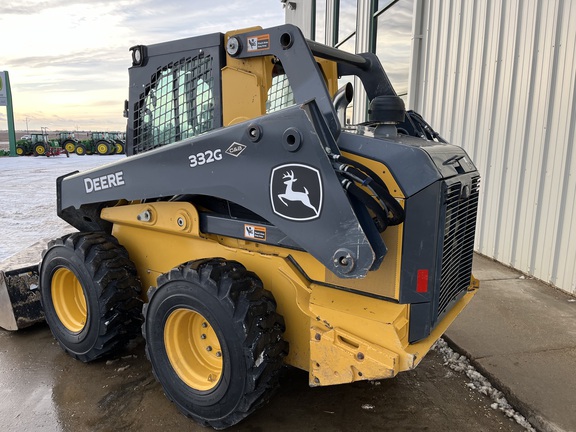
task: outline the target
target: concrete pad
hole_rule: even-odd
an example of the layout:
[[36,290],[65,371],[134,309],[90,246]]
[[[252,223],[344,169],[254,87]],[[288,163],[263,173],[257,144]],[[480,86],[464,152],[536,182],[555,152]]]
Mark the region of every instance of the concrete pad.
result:
[[515,280],[481,281],[479,292],[445,334],[476,359],[491,356],[576,347],[576,302],[568,302],[572,298],[535,280]]
[[518,410],[541,431],[576,431],[576,340],[576,304],[573,297],[534,279],[520,279],[520,274],[496,262],[480,256],[474,256],[474,273],[481,282],[479,292],[446,333],[446,337],[455,348],[467,355],[475,366],[479,369],[501,390]]
[[491,280],[512,279],[516,279],[520,277],[521,273],[513,269],[499,263],[490,258],[475,253],[473,261],[473,273],[476,278],[484,281]]
[[503,356],[497,356],[481,359],[477,362],[485,372],[491,376],[498,378],[496,384],[514,396],[513,403],[526,417],[533,424],[542,430],[553,430],[576,431],[576,348],[553,350]]

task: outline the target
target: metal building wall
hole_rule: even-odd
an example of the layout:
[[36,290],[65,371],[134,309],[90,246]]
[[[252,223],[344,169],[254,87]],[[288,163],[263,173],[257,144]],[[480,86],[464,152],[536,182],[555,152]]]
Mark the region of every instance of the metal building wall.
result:
[[476,163],[482,175],[481,196],[476,245],[477,251],[576,295],[576,154],[574,150],[576,121],[576,0],[418,0],[415,5],[414,28],[415,36],[408,106],[423,114],[427,121],[449,141],[463,146]]

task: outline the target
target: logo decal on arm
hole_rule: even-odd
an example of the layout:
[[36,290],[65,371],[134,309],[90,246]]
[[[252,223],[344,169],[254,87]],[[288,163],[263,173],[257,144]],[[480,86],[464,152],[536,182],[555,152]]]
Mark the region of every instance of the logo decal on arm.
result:
[[301,164],[286,164],[274,168],[271,174],[270,185],[270,196],[272,208],[274,213],[286,219],[297,221],[307,221],[316,219],[320,217],[321,210],[323,199],[323,193],[322,182],[319,171],[315,168]]

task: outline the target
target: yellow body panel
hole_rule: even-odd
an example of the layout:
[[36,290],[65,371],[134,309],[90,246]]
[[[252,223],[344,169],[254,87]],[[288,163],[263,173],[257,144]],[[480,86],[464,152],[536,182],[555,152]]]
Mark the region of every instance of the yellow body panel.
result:
[[[266,112],[267,93],[272,84],[272,71],[273,67],[272,56],[267,56],[244,59],[237,59],[226,54],[226,65],[222,70],[222,97],[223,125],[228,126],[260,116]],[[225,45],[231,36],[249,31],[260,30],[261,26],[233,31],[225,33]],[[236,101],[242,101],[241,105]]]
[[[409,305],[404,305],[314,283],[310,279],[323,283],[326,273],[325,268],[307,253],[230,238],[199,233],[199,214],[192,204],[184,202],[160,202],[145,204],[134,204],[107,208],[102,211],[102,218],[114,224],[112,233],[128,251],[137,268],[143,287],[156,286],[157,276],[183,263],[197,259],[219,257],[240,262],[249,270],[254,271],[262,280],[265,288],[271,291],[276,299],[278,312],[284,317],[286,324],[285,339],[290,343],[290,351],[285,360],[287,364],[310,371],[310,385],[324,385],[344,383],[358,380],[391,377],[402,371],[412,369],[421,359],[436,340],[454,319],[476,291],[475,287],[449,312],[428,338],[416,344],[408,345]],[[386,282],[392,275],[379,272],[380,282]],[[146,212],[151,218],[146,222],[138,220],[138,216]],[[366,279],[354,282],[356,289],[361,290]],[[336,278],[340,287],[346,286],[350,281]],[[305,273],[294,265],[294,260]]]
[[343,383],[366,379],[377,379],[395,376],[399,372],[415,368],[435,342],[444,332],[476,293],[478,289],[471,286],[468,293],[449,311],[428,337],[414,344],[408,344],[409,314],[409,305],[398,304],[321,286],[313,286],[310,302],[310,309],[317,317],[311,321],[311,332],[310,385],[322,385]]
[[[327,269],[325,271],[325,281],[330,284],[339,285],[348,288],[376,295],[393,299],[399,299],[400,291],[400,273],[402,246],[403,231],[404,224],[388,227],[382,234],[383,240],[388,249],[388,251],[380,267],[377,271],[369,272],[365,279],[340,279]],[[343,153],[344,156],[359,162],[366,166],[379,175],[389,188],[391,194],[404,208],[405,198],[399,186],[387,167],[382,163],[347,153]]]
[[[274,67],[273,56],[267,56],[239,59],[226,54],[226,65],[222,70],[222,97],[223,125],[228,126],[252,119],[265,114],[268,92],[272,85],[272,72]],[[333,97],[338,88],[337,64],[332,61],[316,58],[323,74],[329,94]],[[232,31],[225,34],[225,45],[231,36],[261,29],[261,27],[250,28]],[[236,101],[242,101],[241,105]]]

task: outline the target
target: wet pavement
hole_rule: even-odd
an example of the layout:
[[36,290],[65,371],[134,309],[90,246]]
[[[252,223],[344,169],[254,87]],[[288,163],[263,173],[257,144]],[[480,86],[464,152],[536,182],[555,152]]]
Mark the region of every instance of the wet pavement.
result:
[[[59,348],[46,325],[42,324],[13,333],[0,330],[0,430],[23,431],[207,431],[184,416],[165,398],[160,386],[153,378],[150,365],[145,357],[143,339],[137,340],[116,359],[84,364],[68,356]],[[491,399],[467,387],[468,379],[445,366],[439,353],[431,351],[416,370],[401,374],[394,379],[309,389],[306,372],[287,368],[278,393],[269,404],[257,411],[230,431],[418,431],[521,431],[525,430],[491,406]]]

